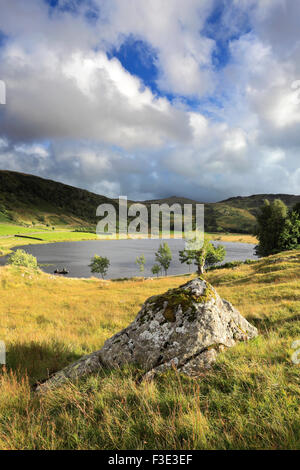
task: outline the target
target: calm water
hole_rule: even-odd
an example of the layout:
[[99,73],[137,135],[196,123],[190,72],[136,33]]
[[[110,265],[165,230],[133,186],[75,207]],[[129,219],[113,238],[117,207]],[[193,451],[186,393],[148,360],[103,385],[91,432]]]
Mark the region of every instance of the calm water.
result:
[[[37,258],[39,264],[45,264],[50,265],[41,268],[46,272],[53,273],[54,269],[65,267],[69,272],[69,277],[91,277],[89,265],[91,259],[95,254],[107,257],[110,261],[110,267],[108,271],[107,278],[111,278],[130,277],[139,275],[138,267],[135,263],[136,257],[144,253],[146,260],[144,276],[152,276],[151,268],[155,262],[155,254],[162,240],[121,240],[66,242],[55,243],[39,245],[28,245],[20,247]],[[241,243],[217,242],[213,242],[216,244],[221,244],[226,247],[227,254],[224,262],[236,260],[256,259],[254,252],[254,245]],[[178,259],[178,251],[184,248],[184,241],[180,239],[171,239],[167,241],[172,251],[173,257],[168,274],[180,274],[188,272],[188,266],[180,263]],[[5,258],[0,259],[0,264],[5,263]]]

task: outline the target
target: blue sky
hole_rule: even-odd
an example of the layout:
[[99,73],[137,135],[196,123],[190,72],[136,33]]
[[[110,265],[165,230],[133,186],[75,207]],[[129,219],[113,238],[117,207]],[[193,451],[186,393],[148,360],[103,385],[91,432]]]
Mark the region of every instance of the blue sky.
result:
[[108,51],[108,58],[115,57],[120,61],[124,68],[132,74],[137,76],[141,79],[145,86],[149,87],[155,93],[161,95],[161,93],[156,83],[160,71],[156,65],[157,59],[157,53],[151,46],[151,45],[140,39],[137,39],[133,36],[128,36],[118,48],[114,47]]
[[146,199],[176,194],[200,200],[213,201],[236,195],[272,192],[299,193],[300,173],[298,162],[300,113],[297,86],[292,86],[300,77],[300,35],[296,20],[300,13],[300,4],[291,0],[260,1],[256,0],[185,0],[151,0],[32,0],[0,1],[0,79],[6,83],[8,101],[0,111],[0,167],[49,177],[111,196],[126,194],[131,198]]

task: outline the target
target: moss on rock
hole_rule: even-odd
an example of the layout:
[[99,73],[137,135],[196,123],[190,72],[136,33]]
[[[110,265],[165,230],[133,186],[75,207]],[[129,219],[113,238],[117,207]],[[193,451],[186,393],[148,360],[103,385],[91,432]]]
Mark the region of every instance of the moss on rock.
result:
[[205,281],[205,291],[200,295],[195,294],[191,289],[186,289],[184,288],[186,284],[177,288],[168,290],[165,294],[154,297],[150,299],[154,311],[163,310],[163,315],[167,322],[176,322],[176,313],[179,307],[181,308],[183,313],[188,315],[190,321],[195,320],[197,311],[195,304],[203,304],[216,297],[213,288]]

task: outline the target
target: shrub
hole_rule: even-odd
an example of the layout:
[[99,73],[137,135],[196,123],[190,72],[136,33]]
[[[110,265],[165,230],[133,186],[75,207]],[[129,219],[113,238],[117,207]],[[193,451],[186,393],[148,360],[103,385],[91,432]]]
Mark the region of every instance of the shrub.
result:
[[208,270],[210,271],[220,269],[234,268],[243,265],[249,265],[257,263],[257,260],[246,259],[245,261],[235,260],[237,261],[232,261],[216,266],[212,266],[207,269]]
[[23,266],[27,267],[34,268],[36,269],[38,265],[37,263],[37,259],[33,255],[26,253],[23,249],[19,249],[10,255],[10,256],[8,260],[8,264],[9,264],[17,266]]
[[161,273],[161,267],[160,265],[156,263],[156,264],[153,265],[151,269],[152,274],[154,275],[156,274],[158,278],[160,271]]

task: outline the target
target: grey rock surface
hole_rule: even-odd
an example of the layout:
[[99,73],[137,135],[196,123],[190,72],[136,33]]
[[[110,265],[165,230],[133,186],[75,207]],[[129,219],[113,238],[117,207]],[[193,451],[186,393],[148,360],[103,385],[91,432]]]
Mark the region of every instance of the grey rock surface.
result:
[[228,301],[221,299],[215,289],[205,280],[197,278],[175,289],[171,289],[164,294],[152,297],[146,300],[136,318],[129,326],[106,341],[102,349],[85,357],[54,375],[47,381],[38,387],[40,391],[58,386],[68,380],[83,376],[97,371],[103,367],[108,368],[120,367],[128,363],[137,365],[146,371],[145,379],[150,379],[158,372],[174,367],[179,371],[193,377],[201,376],[215,361],[219,351],[235,345],[237,341],[246,341],[257,336],[257,329],[248,322]]

